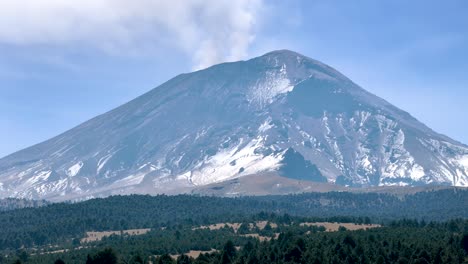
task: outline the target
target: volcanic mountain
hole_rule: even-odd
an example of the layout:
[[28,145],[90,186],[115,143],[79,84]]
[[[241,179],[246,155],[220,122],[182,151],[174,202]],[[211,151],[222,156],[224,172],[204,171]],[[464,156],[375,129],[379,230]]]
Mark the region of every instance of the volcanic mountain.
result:
[[203,70],[178,76],[143,95],[109,112],[94,118],[52,139],[0,159],[0,196],[35,198],[56,200],[79,199],[123,193],[181,193],[192,192],[204,187],[223,188],[222,183],[238,184],[249,179],[270,183],[271,188],[280,188],[293,182],[315,182],[354,187],[436,185],[468,186],[468,147],[432,130],[407,113],[363,89],[332,68],[322,63],[291,51],[282,50],[271,52],[251,60],[219,64]]

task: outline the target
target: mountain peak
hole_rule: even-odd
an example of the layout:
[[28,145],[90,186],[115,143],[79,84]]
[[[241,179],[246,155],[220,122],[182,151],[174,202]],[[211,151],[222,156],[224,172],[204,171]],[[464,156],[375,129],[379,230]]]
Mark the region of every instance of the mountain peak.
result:
[[307,63],[320,64],[324,65],[324,64],[303,55],[294,51],[284,49],[282,50],[277,50],[269,52],[261,56],[257,57],[251,60],[261,60],[270,63],[274,65],[283,64],[290,66],[299,66],[302,64]]
[[[277,50],[247,61],[221,64],[199,71],[182,75],[169,81],[119,108],[84,123],[50,140],[0,159],[0,197],[10,196],[59,200],[130,193],[175,193],[190,192],[211,184],[221,184],[242,177],[262,177],[272,189],[295,179],[306,179],[335,184],[358,186],[373,186],[438,184],[468,186],[468,148],[434,132],[406,113],[362,89],[333,68],[295,52],[287,50]],[[268,182],[279,177],[290,179],[280,182]],[[293,190],[286,185],[283,190]],[[300,192],[307,189],[293,189]]]
[[307,57],[297,52],[291,50],[285,49],[281,49],[279,50],[275,50],[268,52],[261,56],[262,57],[279,57],[288,58],[296,57],[298,56],[303,58],[307,58]]
[[285,49],[269,52],[259,57],[252,59],[252,61],[261,61],[270,67],[282,68],[287,71],[289,77],[293,80],[298,80],[300,81],[311,77],[316,78],[322,78],[338,80],[347,82],[351,81],[335,69],[324,63],[301,54],[297,52]]

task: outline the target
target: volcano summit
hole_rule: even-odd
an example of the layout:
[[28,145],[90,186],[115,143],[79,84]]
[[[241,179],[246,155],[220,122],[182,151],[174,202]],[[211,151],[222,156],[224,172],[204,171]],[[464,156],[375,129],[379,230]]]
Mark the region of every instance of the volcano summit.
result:
[[257,179],[251,182],[266,181],[275,188],[299,181],[354,187],[436,185],[468,186],[468,147],[432,130],[407,113],[363,89],[332,68],[322,63],[291,51],[282,50],[271,52],[251,60],[220,64],[200,71],[179,75],[147,93],[109,112],[92,119],[52,139],[0,159],[0,192],[2,197],[44,198],[53,200],[80,199],[124,193],[184,193],[215,185],[222,190],[222,183],[241,184],[236,180]]

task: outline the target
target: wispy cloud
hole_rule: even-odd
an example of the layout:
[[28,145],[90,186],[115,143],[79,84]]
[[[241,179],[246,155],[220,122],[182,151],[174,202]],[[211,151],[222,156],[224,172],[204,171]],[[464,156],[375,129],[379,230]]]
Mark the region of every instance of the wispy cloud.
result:
[[247,56],[248,49],[255,37],[258,17],[263,5],[262,0],[174,0],[170,1],[152,0],[129,1],[125,0],[83,0],[79,1],[57,0],[18,0],[14,1],[0,1],[0,43],[16,45],[27,45],[76,46],[96,48],[111,54],[138,54],[143,55],[168,46],[184,52],[192,57],[193,69],[200,69],[219,62],[243,59]]

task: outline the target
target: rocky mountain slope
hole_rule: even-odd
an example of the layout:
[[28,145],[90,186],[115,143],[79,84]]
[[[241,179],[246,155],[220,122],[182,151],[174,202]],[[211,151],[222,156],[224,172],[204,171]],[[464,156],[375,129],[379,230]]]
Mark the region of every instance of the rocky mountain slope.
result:
[[0,159],[0,197],[45,198],[55,200],[78,199],[122,193],[173,193],[190,192],[198,188],[242,177],[275,175],[290,180],[310,181],[348,186],[408,186],[433,184],[440,185],[468,186],[468,147],[432,130],[405,112],[363,89],[329,66],[291,51],[284,50],[272,52],[250,60],[216,65],[207,69],[187,74],[182,74],[122,106],[88,121],[52,139]]

